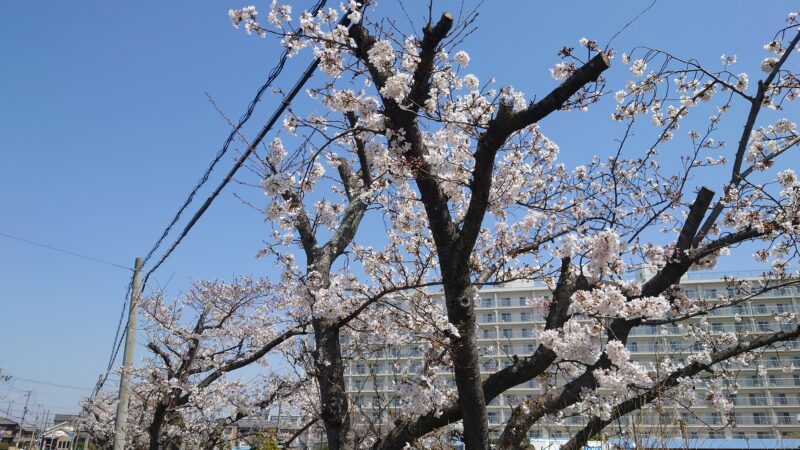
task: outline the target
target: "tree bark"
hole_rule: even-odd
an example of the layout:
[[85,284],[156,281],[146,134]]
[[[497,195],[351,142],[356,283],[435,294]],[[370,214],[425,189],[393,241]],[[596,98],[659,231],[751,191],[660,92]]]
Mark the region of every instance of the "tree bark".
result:
[[447,308],[449,322],[458,328],[460,336],[452,339],[451,356],[453,364],[454,375],[457,382],[457,391],[463,419],[464,436],[464,444],[466,449],[487,449],[489,445],[489,433],[485,400],[480,372],[480,360],[476,334],[476,322],[473,304],[473,289],[462,286],[456,287],[446,294]]
[[321,417],[324,424],[329,450],[349,450],[347,442],[350,425],[350,419],[338,327],[326,320],[316,318],[313,323],[316,348],[313,357],[322,401],[321,410]]
[[160,401],[156,406],[153,416],[153,420],[148,427],[149,445],[149,450],[160,450],[160,442],[161,432],[167,413],[167,405]]

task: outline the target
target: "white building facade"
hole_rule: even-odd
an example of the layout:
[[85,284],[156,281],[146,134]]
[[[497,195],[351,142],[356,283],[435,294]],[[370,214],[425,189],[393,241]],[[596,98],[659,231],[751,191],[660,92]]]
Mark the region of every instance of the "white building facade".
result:
[[[766,350],[759,355],[757,364],[747,367],[731,367],[736,375],[729,393],[734,406],[734,424],[704,403],[703,377],[697,383],[697,401],[690,409],[666,402],[660,410],[625,416],[614,428],[632,430],[641,437],[666,437],[682,439],[773,439],[800,438],[800,342],[794,341]],[[513,354],[522,357],[532,354],[538,345],[535,334],[544,324],[543,317],[536,315],[528,304],[530,298],[551,295],[544,286],[517,284],[481,290],[476,310],[479,327],[479,344],[484,350],[482,373],[486,376],[512,364]],[[392,424],[392,407],[401,407],[393,392],[398,370],[420,370],[414,361],[421,360],[421,350],[413,345],[400,348],[389,348],[369,360],[355,361],[346,368],[347,386],[356,410],[363,413],[355,421]],[[734,331],[756,333],[775,332],[780,327],[774,319],[773,314],[787,312],[800,313],[800,293],[796,287],[787,287],[736,305],[715,309],[704,317],[708,329],[714,332]],[[678,326],[639,326],[632,331],[627,346],[635,361],[654,363],[668,357],[681,363],[698,348],[684,338]],[[502,425],[510,416],[513,406],[522,400],[540,396],[548,383],[535,379],[506,391],[488,404],[488,420],[495,436],[502,430]],[[688,297],[713,302],[728,293],[723,274],[696,272],[683,279],[681,284]],[[549,419],[535,425],[529,432],[530,439],[563,439],[584,427],[585,418],[576,416],[558,420]],[[455,388],[451,373],[441,372],[438,376]],[[698,324],[703,318],[697,317],[684,322]],[[786,366],[796,366],[798,371],[786,371]]]

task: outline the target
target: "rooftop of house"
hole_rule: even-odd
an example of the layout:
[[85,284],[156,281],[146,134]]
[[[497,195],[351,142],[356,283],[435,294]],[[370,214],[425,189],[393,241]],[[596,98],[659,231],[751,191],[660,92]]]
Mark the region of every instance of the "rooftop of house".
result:
[[17,426],[18,424],[17,422],[6,418],[0,417],[0,426]]

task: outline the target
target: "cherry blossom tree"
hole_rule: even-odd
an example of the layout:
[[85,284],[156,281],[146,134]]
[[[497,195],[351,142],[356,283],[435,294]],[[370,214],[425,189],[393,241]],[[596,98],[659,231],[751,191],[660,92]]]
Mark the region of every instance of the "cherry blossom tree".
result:
[[[476,24],[476,13],[434,16],[432,7],[425,9],[425,27],[405,31],[377,8],[353,2],[312,15],[272,2],[263,25],[255,6],[229,12],[233,25],[263,37],[276,36],[291,55],[310,48],[325,76],[306,92],[320,107],[306,114],[292,111],[284,118],[282,134],[255,151],[253,166],[269,199],[265,211],[270,232],[260,255],[278,265],[281,275],[275,282],[243,278],[231,283],[199,282],[172,302],[156,291],[142,302],[150,357],[136,370],[129,433],[134,448],[212,448],[220,443],[225,427],[285,399],[309,418],[306,428],[321,422],[329,449],[371,448],[375,450],[429,448],[458,436],[469,450],[489,448],[486,404],[508,389],[535,378],[549,380],[543,395],[519,403],[501,434],[499,449],[520,448],[532,425],[572,414],[589,418],[585,427],[573,435],[565,448],[577,448],[620,417],[670,399],[688,406],[695,400],[693,388],[700,373],[713,371],[720,379],[707,382],[708,402],[728,419],[733,417],[723,380],[736,380],[730,364],[752,365],[759,354],[800,336],[793,313],[776,314],[771,330],[716,332],[702,316],[796,282],[797,238],[800,231],[800,183],[792,170],[779,164],[800,142],[795,123],[785,118],[800,93],[800,81],[786,63],[800,42],[798,16],[790,13],[785,26],[768,39],[762,77],[751,87],[749,74],[731,72],[736,57],[723,55],[720,69],[703,66],[695,60],[643,46],[618,57],[633,78],[616,91],[604,77],[617,53],[585,38],[559,52],[561,60],[549,70],[557,85],[530,103],[520,91],[469,74],[470,55],[460,48]],[[547,318],[536,336],[540,346],[529,354],[511,355],[512,365],[482,377],[475,308],[479,288],[518,280],[543,282],[554,291],[551,298],[530,298],[529,306]],[[369,411],[349,397],[344,375],[345,365],[400,346],[415,346],[422,357],[421,372],[408,370],[397,375],[394,388],[403,405],[376,404],[395,418],[389,429],[369,421]],[[559,161],[559,146],[546,136],[542,119],[606,105],[615,90],[612,116],[623,131],[615,151],[570,168]],[[715,267],[718,259],[745,244],[755,249],[756,260],[770,265],[759,282],[728,278],[729,294],[716,303],[688,298],[679,283],[688,271]],[[691,346],[650,365],[633,361],[625,345],[633,329],[643,326],[677,326],[693,341]],[[101,395],[87,404],[87,427],[100,443],[111,435],[113,400]],[[236,371],[260,362],[272,373],[248,382],[236,378]],[[733,147],[724,146],[721,123],[743,121]],[[708,173],[727,174],[720,187],[701,187],[695,182]],[[455,390],[436,377],[440,370],[453,371]],[[644,267],[650,275],[644,282],[631,281],[627,275]],[[293,369],[283,374],[269,366],[279,357]],[[633,131],[647,129],[652,141],[643,145]],[[744,119],[732,117],[740,104],[748,111]],[[661,153],[681,141],[684,150]],[[354,426],[356,416],[367,418],[365,426]],[[714,111],[708,120],[701,119],[703,108]],[[691,127],[683,138],[679,125]]]
[[[285,319],[280,311],[285,306],[269,296],[270,286],[265,282],[243,277],[232,283],[199,281],[186,293],[169,302],[159,290],[141,300],[140,305],[150,356],[132,370],[133,394],[127,437],[134,448],[177,448],[182,444],[197,448],[212,448],[221,441],[226,427],[244,417],[266,411],[279,399],[289,397],[295,386],[304,382],[292,376],[265,375],[245,382],[232,376],[232,372],[257,362],[267,363],[262,358],[295,336],[305,334],[304,325]],[[116,404],[105,394],[87,401],[89,416],[88,429],[97,431],[91,434],[101,443],[113,429],[113,412]]]
[[[314,348],[293,347],[292,356],[314,378],[319,395],[317,407],[331,450],[369,444],[375,449],[403,449],[460,420],[466,449],[486,449],[489,443],[486,403],[509,388],[534,378],[552,375],[561,380],[540,396],[517,405],[501,437],[499,448],[519,448],[529,428],[545,418],[579,413],[591,419],[585,429],[574,435],[566,447],[576,449],[618,417],[641,409],[659,398],[690,396],[692,381],[700,372],[713,370],[727,378],[721,363],[751,364],[755,353],[800,336],[793,315],[779,315],[772,333],[715,333],[688,320],[796,282],[789,268],[797,257],[799,183],[792,169],[776,170],[782,156],[800,143],[795,123],[778,115],[791,108],[800,91],[797,75],[785,63],[799,43],[797,14],[792,14],[764,48],[772,54],[762,63],[763,78],[751,87],[748,74],[731,72],[736,57],[722,55],[722,68],[711,68],[664,51],[641,47],[618,57],[634,78],[613,95],[618,104],[611,116],[625,129],[615,152],[588,159],[584,165],[568,168],[558,161],[559,147],[544,134],[543,118],[588,109],[610,93],[604,74],[618,55],[588,39],[580,39],[578,48],[564,47],[550,75],[560,84],[531,103],[515,88],[484,82],[467,72],[471,57],[459,48],[475,24],[475,14],[434,16],[428,7],[423,29],[404,32],[392,19],[354,1],[340,10],[295,14],[290,5],[271,4],[262,25],[255,6],[229,12],[234,25],[263,37],[276,36],[292,55],[310,47],[327,78],[307,92],[321,107],[308,115],[291,112],[284,120],[284,136],[275,138],[258,158],[273,236],[263,253],[284,268],[281,291],[293,319],[311,318]],[[355,438],[342,370],[349,351],[369,351],[375,333],[387,344],[423,343],[426,369],[449,368],[457,380],[454,391],[429,379],[397,387],[409,408],[388,432]],[[552,299],[531,299],[530,306],[547,316],[532,354],[513,356],[513,365],[482,378],[480,370],[474,305],[479,287],[517,280],[543,281],[554,290]],[[690,270],[713,268],[718,258],[745,243],[757,246],[756,259],[771,264],[760,283],[728,279],[735,293],[714,304],[688,299],[679,281]],[[676,358],[651,367],[632,361],[625,345],[631,330],[642,325],[682,325],[701,348],[680,364]],[[729,149],[718,136],[722,122],[739,103],[749,109],[736,145]],[[688,151],[663,155],[660,150],[680,140],[679,125],[699,126],[692,111],[715,105],[710,120],[688,133]],[[386,239],[359,242],[358,231],[365,223],[383,225]],[[728,171],[727,180],[714,190],[696,185],[701,174]],[[645,116],[656,135],[646,146],[631,138]],[[709,386],[720,412],[730,415],[730,405],[718,384]],[[652,269],[652,277],[640,283],[628,281],[625,275],[644,266]],[[434,302],[429,286],[441,286],[445,307]],[[406,309],[388,311],[396,297],[407,301]],[[348,329],[344,349],[342,327]]]

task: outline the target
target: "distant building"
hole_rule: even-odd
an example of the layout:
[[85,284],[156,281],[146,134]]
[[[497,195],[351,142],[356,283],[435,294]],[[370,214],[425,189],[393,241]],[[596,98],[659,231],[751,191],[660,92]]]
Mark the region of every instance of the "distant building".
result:
[[[759,354],[757,364],[747,367],[729,367],[738,371],[735,389],[731,386],[730,398],[734,405],[734,425],[726,427],[727,419],[704,403],[703,383],[711,374],[700,376],[696,385],[698,400],[690,410],[665,402],[661,413],[650,412],[628,415],[619,422],[636,428],[642,437],[656,437],[667,431],[668,437],[684,440],[711,442],[725,440],[733,446],[749,440],[752,448],[763,448],[751,443],[760,439],[787,440],[800,437],[800,372],[786,373],[783,368],[790,365],[800,368],[800,341],[782,343],[779,351],[769,349]],[[528,305],[529,297],[550,297],[553,293],[540,284],[510,283],[481,290],[475,308],[479,328],[478,343],[482,350],[482,372],[485,377],[512,364],[512,355],[528,356],[537,348],[536,331],[543,326],[544,318],[536,315]],[[385,430],[391,427],[393,415],[402,405],[392,389],[401,370],[421,371],[422,350],[415,345],[400,347],[390,346],[369,360],[355,361],[346,368],[345,374],[349,396],[363,413],[354,417],[355,423],[367,421]],[[682,322],[696,324],[704,319],[710,332],[770,333],[781,329],[772,315],[789,312],[800,315],[800,291],[794,287],[785,287],[732,306],[719,307],[702,316]],[[690,354],[701,349],[687,339],[677,326],[637,326],[630,335],[627,345],[634,361],[649,362],[668,357],[682,364]],[[497,436],[510,416],[513,406],[524,400],[541,395],[543,387],[540,379],[533,379],[499,395],[488,404],[488,419],[493,437]],[[735,294],[726,284],[722,274],[706,272],[691,272],[680,283],[688,297],[698,302],[719,303],[725,294]],[[563,420],[544,419],[532,427],[528,434],[532,442],[563,440],[585,426],[586,418],[574,415]],[[436,375],[455,389],[455,381],[451,372],[442,372]],[[757,281],[757,274],[730,273],[726,275]],[[553,380],[558,385],[564,380]]]
[[0,417],[0,444],[7,445],[12,448],[16,448],[28,450],[36,448],[36,439],[37,429],[32,426],[23,426],[11,419]]
[[5,418],[0,417],[0,444],[11,444],[13,439],[15,438],[19,431],[19,424],[15,421]]
[[59,422],[44,430],[41,440],[41,450],[54,450],[59,449],[72,450],[73,448],[73,444],[77,441],[76,436],[75,419]]
[[[306,418],[295,415],[283,415],[279,416],[271,414],[265,417],[249,417],[240,420],[226,429],[225,438],[235,448],[242,450],[251,448],[252,444],[263,438],[275,438],[280,442],[284,442],[305,426]],[[289,448],[304,448],[307,441],[305,433],[302,433],[292,444]]]

